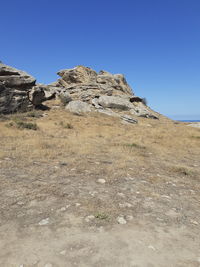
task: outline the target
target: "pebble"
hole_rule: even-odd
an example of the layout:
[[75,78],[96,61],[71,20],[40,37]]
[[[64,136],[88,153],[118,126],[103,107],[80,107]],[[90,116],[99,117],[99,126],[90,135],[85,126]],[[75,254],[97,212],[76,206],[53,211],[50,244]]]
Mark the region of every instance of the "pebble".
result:
[[94,215],[90,215],[86,217],[85,220],[86,222],[90,222],[90,221],[95,219],[95,216]]
[[133,206],[131,204],[126,202],[127,203],[119,203],[119,207],[124,208],[129,208]]
[[50,263],[48,263],[43,266],[45,267],[52,267],[54,266]]
[[18,201],[17,204],[19,205],[23,205],[26,204],[22,201]]
[[154,250],[155,251],[156,250],[155,247],[154,247],[151,245],[149,245],[148,248]]
[[68,251],[64,250],[59,253],[62,255],[66,255],[66,252]]
[[124,198],[126,196],[122,193],[119,192],[118,191],[117,196]]
[[105,179],[98,179],[98,183],[104,184],[105,183],[106,183]]
[[164,219],[157,217],[156,220],[159,221],[163,222],[164,220]]
[[49,218],[44,218],[46,219],[41,220],[38,224],[41,226],[46,225],[49,223]]
[[191,223],[195,225],[196,225],[200,224],[198,222],[194,220],[190,220]]
[[95,195],[95,194],[99,193],[96,191],[90,191],[89,194],[94,197]]
[[126,224],[128,222],[124,219],[125,218],[120,216],[118,217],[117,218],[117,222],[120,224]]
[[64,212],[65,211],[70,207],[70,205],[66,205],[66,206],[60,208],[60,211]]
[[131,180],[129,181],[133,181],[136,180],[132,177],[126,177],[125,180],[127,181]]
[[66,211],[66,207],[62,207],[61,209],[60,207],[60,211]]
[[103,225],[102,227],[101,225],[98,229],[99,233],[101,233],[105,232]]
[[164,214],[167,216],[171,217],[172,218],[176,218],[180,216],[181,215],[172,209],[168,211]]
[[78,207],[82,204],[79,203],[76,203],[75,206]]
[[167,195],[161,195],[162,199],[163,198],[171,199],[171,197]]

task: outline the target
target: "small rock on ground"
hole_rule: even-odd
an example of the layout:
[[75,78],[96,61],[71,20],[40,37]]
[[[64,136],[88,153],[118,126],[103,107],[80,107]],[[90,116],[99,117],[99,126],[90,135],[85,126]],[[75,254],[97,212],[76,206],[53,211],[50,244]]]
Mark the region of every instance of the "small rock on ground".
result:
[[90,215],[86,217],[85,220],[86,222],[90,222],[90,221],[95,219],[95,216],[94,215]]
[[49,222],[49,218],[47,218],[42,220],[38,223],[40,226],[47,225]]
[[124,219],[125,218],[120,216],[118,217],[117,218],[117,222],[120,224],[126,224],[128,222]]
[[104,184],[105,183],[106,183],[105,179],[98,179],[98,183]]

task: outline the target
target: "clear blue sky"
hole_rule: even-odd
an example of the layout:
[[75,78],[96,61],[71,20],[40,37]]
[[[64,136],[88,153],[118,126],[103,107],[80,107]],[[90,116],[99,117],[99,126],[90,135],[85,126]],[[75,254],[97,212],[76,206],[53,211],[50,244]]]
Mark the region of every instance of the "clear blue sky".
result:
[[200,119],[200,0],[125,0],[121,1],[115,0],[69,0],[12,0],[8,1],[1,1],[0,51],[1,51],[0,59],[6,64],[25,70],[37,78],[38,82],[49,83],[57,79],[56,72],[61,69],[73,67],[77,65],[85,65],[93,68],[98,71],[102,69],[115,73],[123,73],[136,95],[147,98],[149,106],[161,113],[178,118]]

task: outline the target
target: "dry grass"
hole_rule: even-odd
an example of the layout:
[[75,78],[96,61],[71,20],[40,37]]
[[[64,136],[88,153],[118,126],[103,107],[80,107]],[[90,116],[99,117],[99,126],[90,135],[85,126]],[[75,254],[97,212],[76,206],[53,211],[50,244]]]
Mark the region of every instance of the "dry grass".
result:
[[110,177],[119,176],[126,172],[128,168],[132,168],[136,174],[141,172],[144,167],[149,173],[160,172],[178,173],[187,175],[192,172],[188,168],[193,162],[197,162],[200,154],[199,141],[199,129],[188,127],[183,124],[176,124],[164,118],[159,121],[141,118],[138,125],[123,125],[118,118],[113,118],[102,114],[94,113],[87,116],[75,116],[62,109],[56,109],[45,112],[49,115],[43,117],[39,114],[26,115],[28,114],[18,115],[22,121],[22,115],[24,120],[38,125],[39,129],[36,131],[20,130],[16,128],[6,127],[6,125],[16,119],[16,115],[10,116],[0,121],[0,138],[1,142],[0,159],[8,158],[12,158],[17,164],[22,165],[30,164],[34,161],[67,161],[81,171],[89,169],[94,173],[111,174]]

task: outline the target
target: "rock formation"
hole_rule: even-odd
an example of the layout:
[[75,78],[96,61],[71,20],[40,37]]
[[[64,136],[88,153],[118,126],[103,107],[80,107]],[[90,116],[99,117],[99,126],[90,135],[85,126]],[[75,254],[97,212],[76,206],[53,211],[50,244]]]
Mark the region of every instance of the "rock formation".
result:
[[28,92],[35,84],[36,80],[31,76],[25,72],[8,66],[1,63],[0,64],[0,113],[12,113],[18,111],[26,111],[30,103],[28,99]]
[[157,114],[148,107],[147,107],[142,98],[135,96],[125,78],[122,74],[116,74],[112,75],[111,73],[105,71],[101,71],[98,73],[88,67],[78,66],[72,69],[60,70],[57,74],[61,77],[55,82],[49,85],[49,90],[56,93],[62,100],[66,99],[66,108],[72,112],[78,114],[94,110],[113,116],[118,116],[128,122],[137,122],[134,118],[130,117],[131,115],[144,117],[158,119]]
[[98,73],[90,68],[82,66],[78,66],[72,69],[67,69],[59,71],[58,74],[60,77],[57,81],[49,85],[37,84],[35,79],[27,73],[5,65],[0,63],[0,113],[12,113],[18,111],[26,111],[30,105],[36,107],[40,106],[43,101],[50,100],[56,96],[69,111],[80,115],[87,112],[96,111],[112,116],[120,117],[124,122],[135,123],[138,121],[134,118],[138,116],[157,119],[159,116],[146,105],[142,98],[135,96],[125,78],[122,74],[112,74],[105,71],[101,71]]

